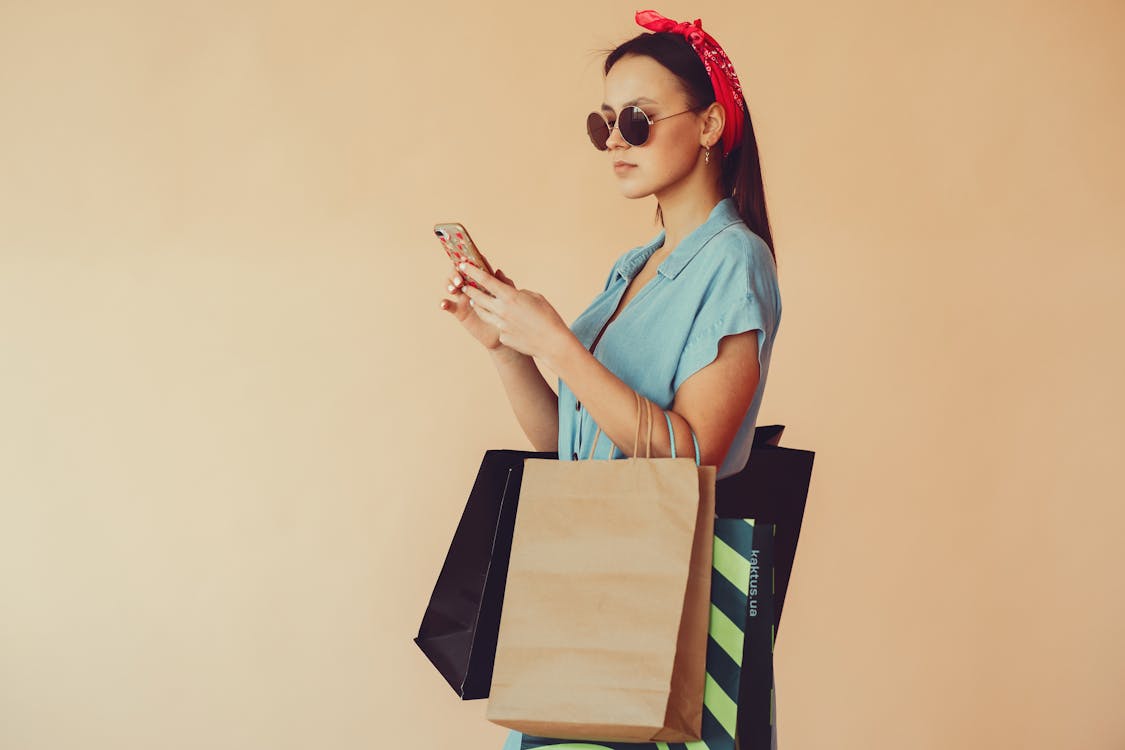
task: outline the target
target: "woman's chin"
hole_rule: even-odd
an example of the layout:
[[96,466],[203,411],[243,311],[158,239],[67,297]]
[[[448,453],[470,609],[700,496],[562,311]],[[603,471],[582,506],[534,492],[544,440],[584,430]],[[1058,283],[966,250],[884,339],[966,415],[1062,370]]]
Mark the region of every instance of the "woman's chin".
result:
[[627,180],[621,180],[618,185],[619,190],[623,197],[634,199],[646,197],[652,194],[652,191],[640,185]]

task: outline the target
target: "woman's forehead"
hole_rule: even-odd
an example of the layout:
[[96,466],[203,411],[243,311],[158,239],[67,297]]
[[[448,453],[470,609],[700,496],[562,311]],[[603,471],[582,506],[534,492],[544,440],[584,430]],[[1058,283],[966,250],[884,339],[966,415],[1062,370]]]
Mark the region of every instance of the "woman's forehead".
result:
[[623,58],[613,65],[605,78],[605,104],[615,109],[634,104],[641,106],[645,104],[666,104],[684,97],[676,78],[668,69],[651,58],[646,56],[629,55]]

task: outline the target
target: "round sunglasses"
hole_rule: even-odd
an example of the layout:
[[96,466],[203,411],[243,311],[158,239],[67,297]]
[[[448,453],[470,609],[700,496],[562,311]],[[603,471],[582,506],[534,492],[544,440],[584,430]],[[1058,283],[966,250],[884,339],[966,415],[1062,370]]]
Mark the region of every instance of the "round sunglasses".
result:
[[608,149],[607,142],[614,127],[618,128],[623,139],[632,146],[641,146],[647,141],[652,125],[656,122],[696,110],[692,109],[653,119],[636,105],[623,108],[612,127],[602,113],[595,111],[588,114],[587,121],[587,132],[594,147],[603,151]]

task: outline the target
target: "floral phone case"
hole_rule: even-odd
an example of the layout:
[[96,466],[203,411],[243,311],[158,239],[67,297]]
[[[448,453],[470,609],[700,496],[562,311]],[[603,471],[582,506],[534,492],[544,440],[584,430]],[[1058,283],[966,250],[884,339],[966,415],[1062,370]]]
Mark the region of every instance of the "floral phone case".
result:
[[[462,262],[466,262],[484,270],[491,275],[495,275],[488,262],[476,247],[464,226],[458,222],[435,224],[434,232],[441,242],[447,254],[455,267]],[[486,291],[467,276],[462,276],[464,282],[482,291]]]

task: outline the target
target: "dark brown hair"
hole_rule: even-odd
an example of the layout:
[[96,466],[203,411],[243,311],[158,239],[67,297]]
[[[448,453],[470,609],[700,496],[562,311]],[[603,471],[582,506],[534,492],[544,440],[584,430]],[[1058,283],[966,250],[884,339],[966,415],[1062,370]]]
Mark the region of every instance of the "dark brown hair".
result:
[[[689,99],[689,105],[696,109],[705,108],[716,100],[712,83],[702,62],[692,46],[682,35],[668,32],[642,33],[607,52],[603,73],[608,74],[613,65],[626,55],[637,55],[650,57],[665,67],[679,79]],[[722,161],[722,185],[725,195],[734,198],[739,214],[748,227],[766,242],[776,264],[776,255],[766,205],[758,149],[748,107],[744,98],[743,107],[744,127],[741,141]],[[658,205],[656,218],[663,224],[661,211]]]

